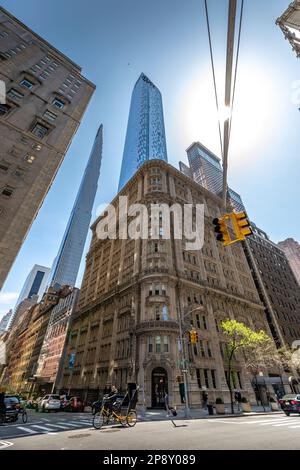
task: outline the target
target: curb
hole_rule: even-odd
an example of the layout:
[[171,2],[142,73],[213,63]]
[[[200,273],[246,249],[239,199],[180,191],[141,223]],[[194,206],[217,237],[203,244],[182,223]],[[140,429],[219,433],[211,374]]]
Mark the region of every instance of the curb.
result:
[[[174,421],[179,421],[183,420],[187,421],[191,420],[212,419],[236,418],[244,418],[252,416],[257,416],[276,415],[274,416],[284,413],[281,411],[271,411],[269,412],[259,412],[243,413],[235,414],[213,415],[208,415],[199,417],[193,416],[189,417],[191,418],[179,417],[174,418],[173,417]],[[138,418],[141,422],[158,421],[168,421],[171,419],[167,417],[154,417],[150,416],[138,416]]]

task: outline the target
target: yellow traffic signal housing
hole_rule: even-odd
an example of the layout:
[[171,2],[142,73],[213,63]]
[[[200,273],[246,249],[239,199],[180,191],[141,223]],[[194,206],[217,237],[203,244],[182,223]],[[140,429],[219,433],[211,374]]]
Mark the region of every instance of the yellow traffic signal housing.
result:
[[228,219],[228,215],[227,214],[222,217],[213,219],[213,223],[215,226],[215,231],[217,234],[216,239],[221,242],[225,246],[230,244],[231,240],[228,228],[226,224],[226,219]]
[[189,342],[192,344],[194,344],[198,342],[198,334],[196,330],[192,330],[188,332],[189,338]]
[[236,213],[234,212],[230,214],[230,215],[232,222],[233,227],[236,234],[237,240],[244,240],[246,236],[252,235],[253,234],[252,230],[250,226],[250,223],[246,216],[245,212]]

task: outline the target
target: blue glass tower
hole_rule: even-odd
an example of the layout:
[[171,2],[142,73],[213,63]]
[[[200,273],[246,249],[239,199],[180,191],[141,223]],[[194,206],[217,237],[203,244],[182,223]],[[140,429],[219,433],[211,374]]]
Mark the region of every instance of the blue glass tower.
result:
[[167,154],[162,99],[161,94],[158,88],[151,82],[147,76],[142,73],[136,83],[132,95],[125,143],[119,184],[119,192],[127,182],[144,162],[151,159],[159,159],[167,161]]
[[93,205],[98,185],[102,155],[103,131],[103,126],[101,125],[98,130],[94,143],[82,180],[63,238],[57,255],[52,266],[48,284],[50,286],[55,284],[75,286],[86,239],[91,219]]

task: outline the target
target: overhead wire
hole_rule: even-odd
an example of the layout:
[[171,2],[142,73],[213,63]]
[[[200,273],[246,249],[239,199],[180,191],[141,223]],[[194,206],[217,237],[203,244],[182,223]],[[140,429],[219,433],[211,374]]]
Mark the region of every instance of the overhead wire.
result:
[[209,45],[210,51],[210,55],[212,71],[214,87],[216,105],[218,116],[218,122],[219,134],[221,151],[221,155],[223,155],[223,147],[222,138],[221,125],[219,117],[219,105],[217,89],[216,81],[215,68],[213,56],[213,51],[212,47],[211,34],[210,23],[209,19],[208,10],[207,0],[204,0],[205,6],[206,20],[208,35]]

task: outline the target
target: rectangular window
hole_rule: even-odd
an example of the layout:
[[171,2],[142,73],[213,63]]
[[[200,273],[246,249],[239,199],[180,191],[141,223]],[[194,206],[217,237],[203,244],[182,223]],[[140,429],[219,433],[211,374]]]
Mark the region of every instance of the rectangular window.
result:
[[12,88],[8,91],[7,95],[11,98],[17,100],[21,100],[24,96],[23,94]]
[[212,357],[212,353],[210,345],[210,342],[207,342],[207,347],[208,357]]
[[200,315],[196,314],[196,318],[197,328],[201,329],[200,321],[199,316]]
[[216,381],[216,375],[215,370],[211,370],[211,375],[213,388],[215,389],[217,388]]
[[155,317],[156,321],[159,321],[160,319],[160,308],[157,304],[157,306],[155,306]]
[[204,316],[202,316],[202,320],[204,329],[207,330],[207,328],[206,317]]
[[161,353],[161,337],[159,336],[158,335],[155,339],[155,344],[156,342],[155,347],[156,345],[155,349],[156,354],[157,353]]
[[201,356],[204,357],[205,357],[205,351],[204,347],[203,342],[202,340],[199,341],[200,352]]
[[54,122],[57,117],[57,114],[50,112],[52,111],[46,110],[43,115],[43,117],[44,117],[50,121]]
[[52,105],[58,108],[59,109],[63,109],[65,105],[65,103],[61,100],[57,98],[56,98],[52,101]]
[[43,139],[47,134],[49,130],[48,128],[42,125],[37,123],[38,124],[35,124],[31,132],[37,137],[41,139]]
[[20,83],[20,85],[26,88],[31,89],[33,88],[34,84],[30,81],[26,79],[22,79]]
[[11,109],[11,106],[10,106],[6,104],[0,104],[0,116],[4,116],[4,115],[8,114]]
[[239,388],[242,389],[243,389],[242,380],[241,381],[241,376],[240,372],[237,372],[237,377],[239,385]]
[[10,186],[6,185],[2,190],[2,195],[6,196],[7,197],[11,197],[14,191],[14,188]]
[[208,369],[204,369],[204,374],[205,384],[207,388],[211,388],[209,386]]
[[18,166],[14,173],[14,175],[18,177],[22,177],[26,174],[26,170],[21,167]]
[[198,386],[201,390],[202,387],[201,380],[201,369],[196,369],[196,374]]
[[7,172],[9,168],[10,164],[4,161],[0,162],[0,170],[4,172]]
[[168,353],[169,351],[169,340],[168,336],[164,336],[164,353]]

